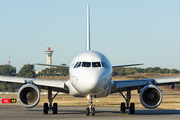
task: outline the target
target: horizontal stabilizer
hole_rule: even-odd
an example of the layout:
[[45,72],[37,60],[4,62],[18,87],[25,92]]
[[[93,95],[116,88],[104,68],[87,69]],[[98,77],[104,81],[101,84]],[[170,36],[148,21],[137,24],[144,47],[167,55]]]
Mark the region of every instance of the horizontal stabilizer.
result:
[[130,64],[128,65],[120,65],[112,66],[112,68],[120,67],[124,67],[133,66],[142,65],[144,64]]
[[69,66],[59,65],[46,64],[37,63],[33,63],[33,65],[37,65],[48,66],[56,67],[69,68]]

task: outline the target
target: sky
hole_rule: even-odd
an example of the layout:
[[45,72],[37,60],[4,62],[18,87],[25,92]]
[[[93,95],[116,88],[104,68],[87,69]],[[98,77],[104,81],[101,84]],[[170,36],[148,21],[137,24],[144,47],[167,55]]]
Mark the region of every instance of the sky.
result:
[[[90,4],[90,9],[91,49],[103,53],[110,61],[112,65],[119,65],[139,63],[145,63],[141,66],[136,66],[141,68],[154,67],[159,67],[163,68],[176,69],[180,70],[180,4],[180,0],[153,0],[149,1],[145,0],[50,0],[32,0],[28,1],[22,0],[0,0],[0,65],[8,64],[8,57],[10,52],[11,65],[17,68],[17,73],[25,64],[40,63],[46,63],[46,55],[45,51],[47,46],[52,46],[54,51],[52,58],[52,63],[58,65],[63,63],[70,65],[71,60],[80,53],[86,51],[86,28],[87,4]],[[45,68],[44,66],[35,66],[35,70],[39,71]]]

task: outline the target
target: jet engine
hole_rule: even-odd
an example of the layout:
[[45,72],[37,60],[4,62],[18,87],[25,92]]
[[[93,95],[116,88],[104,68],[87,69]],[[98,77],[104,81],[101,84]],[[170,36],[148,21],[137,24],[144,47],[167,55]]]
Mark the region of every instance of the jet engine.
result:
[[23,85],[18,91],[18,99],[21,105],[25,107],[30,108],[35,106],[39,103],[40,97],[40,92],[38,88],[34,85],[30,84],[25,84],[27,85]]
[[140,93],[140,100],[142,105],[146,108],[152,109],[157,107],[161,104],[162,100],[162,93],[160,89],[156,86],[151,84],[152,85],[148,85],[143,88]]

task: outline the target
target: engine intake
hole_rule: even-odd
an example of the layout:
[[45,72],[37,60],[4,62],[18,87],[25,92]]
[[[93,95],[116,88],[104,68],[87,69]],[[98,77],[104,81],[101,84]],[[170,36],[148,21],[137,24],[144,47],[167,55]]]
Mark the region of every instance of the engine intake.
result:
[[25,107],[30,108],[35,106],[39,103],[40,97],[40,93],[38,88],[34,85],[30,84],[25,84],[27,85],[23,85],[18,91],[18,99],[21,105]]
[[142,105],[146,108],[152,109],[157,107],[161,104],[162,100],[162,93],[160,89],[156,86],[151,84],[152,85],[148,85],[143,88],[140,93],[140,100]]

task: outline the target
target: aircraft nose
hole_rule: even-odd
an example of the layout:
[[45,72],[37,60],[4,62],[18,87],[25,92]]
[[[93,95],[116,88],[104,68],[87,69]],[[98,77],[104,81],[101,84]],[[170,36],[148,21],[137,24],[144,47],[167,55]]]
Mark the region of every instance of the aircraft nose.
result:
[[89,77],[85,80],[82,82],[82,87],[87,89],[87,91],[91,91],[97,86],[99,78],[98,80],[98,77],[90,76],[92,77]]
[[87,94],[91,92],[95,92],[98,91],[99,87],[98,88],[98,84],[101,78],[99,77],[101,76],[92,75],[94,76],[90,75],[89,76],[83,77],[82,77],[78,79],[80,87],[77,88],[78,91],[83,94]]

